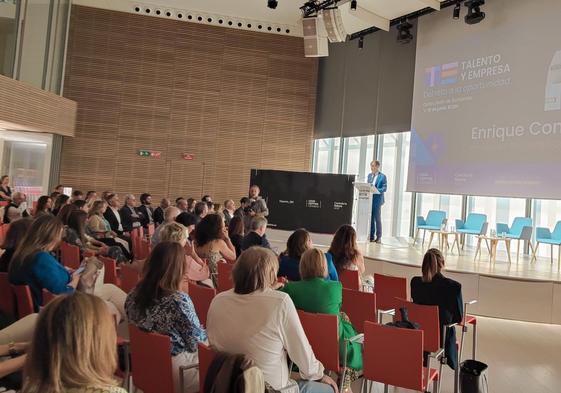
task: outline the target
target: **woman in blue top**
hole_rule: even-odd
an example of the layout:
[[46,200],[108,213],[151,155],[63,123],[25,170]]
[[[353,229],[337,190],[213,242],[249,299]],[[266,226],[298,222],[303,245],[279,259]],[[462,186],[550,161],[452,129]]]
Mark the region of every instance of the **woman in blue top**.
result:
[[[313,244],[309,232],[304,229],[296,229],[290,236],[287,241],[287,249],[279,256],[279,266],[278,277],[285,277],[290,281],[301,281],[299,269],[301,255],[305,252],[313,247]],[[338,274],[332,259],[327,262],[328,272],[327,280],[338,281]]]
[[43,287],[53,294],[60,294],[74,291],[78,284],[80,277],[79,273],[71,275],[50,253],[57,248],[62,239],[63,225],[59,219],[51,215],[41,215],[33,221],[30,228],[12,258],[9,269],[9,279],[12,284],[19,285],[29,285],[36,313],[43,301],[42,294]]
[[175,389],[176,393],[197,392],[199,387],[198,371],[194,369],[187,371],[185,377],[186,384],[185,389],[181,392],[179,388],[179,381],[180,367],[198,363],[198,342],[206,342],[207,338],[206,331],[202,328],[192,302],[186,291],[184,276],[186,272],[185,265],[185,252],[182,246],[176,242],[163,241],[157,244],[144,264],[143,278],[137,286],[127,297],[125,306],[129,322],[144,330],[169,336],[172,344],[171,350]]

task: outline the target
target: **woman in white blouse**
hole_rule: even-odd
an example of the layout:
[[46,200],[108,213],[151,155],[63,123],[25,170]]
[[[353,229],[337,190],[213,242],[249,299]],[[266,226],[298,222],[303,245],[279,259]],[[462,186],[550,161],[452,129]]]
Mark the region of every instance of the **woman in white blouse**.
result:
[[[287,294],[276,290],[277,282],[278,260],[276,256],[271,250],[259,247],[252,247],[242,253],[238,259],[232,273],[234,284],[234,289],[221,293],[215,297],[208,312],[207,329],[209,343],[220,351],[243,354],[251,358],[263,372],[266,382],[277,390],[293,384],[295,392],[318,393],[330,393],[337,392],[337,387],[333,380],[324,374],[324,367],[315,357],[301,324],[294,304]],[[287,355],[298,366],[300,373],[297,385],[291,380],[287,364]]]

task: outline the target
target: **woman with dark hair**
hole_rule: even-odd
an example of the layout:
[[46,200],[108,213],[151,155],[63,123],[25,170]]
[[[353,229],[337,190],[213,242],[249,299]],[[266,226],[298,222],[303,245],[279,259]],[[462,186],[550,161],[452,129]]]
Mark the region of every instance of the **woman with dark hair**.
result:
[[345,270],[358,270],[361,275],[364,273],[365,269],[363,256],[357,246],[356,239],[356,230],[350,225],[341,225],[335,234],[329,249],[326,255],[328,262],[331,260],[338,272]]
[[112,246],[108,246],[85,233],[86,229],[87,213],[82,210],[75,210],[70,213],[67,221],[67,225],[64,236],[65,241],[70,244],[79,247],[82,255],[86,251],[92,251],[99,255],[107,256],[114,259],[118,262],[126,262],[127,260],[123,252],[120,247],[116,245]]
[[69,203],[70,199],[71,198],[67,195],[63,194],[59,194],[56,198],[52,212],[54,216],[57,216],[59,212],[62,208],[65,205]]
[[67,225],[69,215],[74,211],[76,211],[80,209],[74,204],[66,204],[62,206],[62,207],[59,211],[57,215],[57,216],[61,221],[64,225]]
[[5,252],[0,257],[0,272],[8,272],[10,263],[14,253],[17,248],[21,243],[26,233],[31,226],[33,220],[30,218],[22,218],[11,223],[5,237],[3,242],[0,246]]
[[50,253],[59,246],[64,228],[62,222],[56,217],[49,215],[42,215],[34,220],[14,253],[9,269],[9,279],[12,284],[19,285],[29,285],[31,292],[35,311],[38,311],[43,302],[42,289],[46,289],[53,294],[60,294],[74,291],[78,284],[81,274],[70,274]]
[[238,216],[233,216],[230,220],[228,227],[228,235],[235,249],[236,253],[237,258],[241,253],[241,246],[243,241],[244,235],[244,230],[243,219]]
[[89,206],[86,200],[82,199],[78,199],[74,201],[73,200],[72,205],[76,206],[76,208],[85,212],[86,213],[88,213],[90,207]]
[[[180,367],[198,363],[197,344],[207,340],[206,332],[200,323],[191,300],[184,285],[183,277],[185,273],[185,254],[181,243],[162,241],[155,247],[144,265],[143,278],[127,297],[125,306],[129,322],[146,331],[153,332],[169,336],[171,340],[171,350],[175,391],[179,393]],[[185,372],[187,385],[182,393],[199,391],[198,372],[195,368]]]
[[308,231],[304,229],[296,229],[289,237],[287,241],[287,248],[280,256],[279,261],[280,263],[278,275],[280,277],[285,277],[290,281],[298,281],[301,279],[299,270],[300,258],[302,254],[313,246],[311,238]]
[[34,216],[36,217],[41,214],[51,214],[52,204],[52,199],[51,197],[47,195],[43,195],[38,198],[36,208],[35,206]]
[[[424,256],[422,264],[422,276],[413,277],[411,281],[411,296],[414,303],[425,305],[437,305],[439,309],[439,316],[441,329],[447,325],[461,322],[463,317],[463,305],[461,285],[460,283],[446,277],[441,273],[445,266],[445,261],[441,252],[436,249],[429,249]],[[445,348],[445,356],[450,367],[454,369],[458,366],[457,361],[456,334],[454,326],[446,329]]]
[[222,259],[233,263],[236,259],[236,250],[230,239],[226,230],[222,216],[215,214],[208,214],[196,225],[194,233],[195,247],[195,251],[199,257],[206,259],[213,279],[213,283],[216,288],[217,284],[216,277],[217,269],[217,265]]
[[9,185],[10,180],[8,175],[4,175],[0,177],[0,201],[5,201],[9,202],[12,200],[11,195],[12,195],[12,191]]

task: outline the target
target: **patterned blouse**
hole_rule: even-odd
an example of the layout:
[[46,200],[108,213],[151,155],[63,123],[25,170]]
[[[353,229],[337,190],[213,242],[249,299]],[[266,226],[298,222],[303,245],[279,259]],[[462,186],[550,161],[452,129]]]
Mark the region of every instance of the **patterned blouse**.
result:
[[126,390],[120,387],[112,386],[105,386],[91,385],[86,387],[80,388],[72,388],[64,391],[66,393],[126,393]]
[[171,355],[174,356],[184,352],[193,353],[197,351],[197,343],[207,341],[207,336],[206,332],[200,323],[192,302],[188,295],[179,291],[157,300],[143,314],[136,304],[137,289],[135,289],[127,296],[125,307],[129,322],[144,330],[161,334],[168,335],[171,339],[172,348]]

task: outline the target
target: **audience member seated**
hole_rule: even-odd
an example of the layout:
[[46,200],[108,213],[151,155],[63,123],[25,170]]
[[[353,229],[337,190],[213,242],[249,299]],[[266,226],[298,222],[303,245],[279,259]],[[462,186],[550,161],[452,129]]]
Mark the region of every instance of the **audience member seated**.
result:
[[62,206],[57,215],[57,216],[64,225],[67,225],[69,215],[74,211],[76,211],[80,209],[74,204],[67,204],[63,206]]
[[207,214],[216,213],[217,211],[215,209],[215,204],[212,202],[207,202],[207,206],[208,210],[207,209]]
[[0,391],[4,391],[4,389],[14,389],[9,391],[12,392],[21,388],[22,380],[22,374],[21,372],[25,364],[27,356],[26,354],[29,344],[28,342],[18,342],[16,343],[12,342],[6,345],[0,345],[0,355],[3,359],[0,362]]
[[87,191],[85,199],[87,204],[88,208],[91,208],[93,204],[96,200],[98,200],[97,196],[97,192],[92,190],[93,191]]
[[156,227],[163,223],[165,218],[164,215],[165,210],[170,206],[171,206],[171,201],[167,198],[163,198],[161,201],[159,206],[154,210],[154,213],[153,217]]
[[298,366],[300,375],[298,383],[301,392],[322,393],[332,393],[337,390],[334,381],[329,377],[324,375],[324,367],[315,357],[301,324],[294,304],[287,294],[273,289],[277,284],[278,259],[271,250],[259,247],[253,247],[243,252],[234,266],[233,273],[234,289],[220,293],[214,298],[208,311],[207,324],[209,343],[219,351],[247,355],[263,372],[265,381],[278,391],[292,383],[287,364],[287,356]]
[[201,201],[204,202],[208,203],[208,202],[212,203],[213,201],[212,202],[212,197],[209,195],[204,195],[203,197],[202,195]]
[[245,211],[250,207],[251,203],[251,202],[250,198],[246,197],[242,197],[240,200],[240,207],[235,210],[234,215],[238,216],[243,218],[245,215]]
[[119,236],[122,236],[124,232],[121,215],[119,211],[120,205],[119,198],[117,194],[110,193],[106,198],[108,206],[103,215],[109,224],[110,224],[111,230]]
[[188,210],[188,206],[187,202],[184,198],[180,197],[181,198],[177,198],[175,204],[178,209],[182,212],[187,212]]
[[[9,267],[9,281],[15,285],[28,285],[30,288],[35,311],[38,311],[43,301],[42,290],[45,289],[55,295],[73,292],[78,287],[81,273],[71,273],[49,253],[56,249],[61,241],[64,228],[60,220],[55,217],[44,214],[33,221],[20,246],[16,249]],[[102,277],[97,286],[90,285],[95,294],[108,302],[111,309],[117,311],[119,319],[125,316],[124,305],[126,295],[122,290],[111,284],[102,284]]]
[[242,246],[241,247],[242,251],[247,249],[253,246],[258,246],[268,248],[270,248],[270,245],[265,233],[267,228],[267,218],[260,216],[254,216],[251,222],[250,231],[245,236],[242,242]]
[[194,210],[194,214],[197,218],[198,222],[200,222],[208,213],[208,206],[206,202],[200,201],[195,204]]
[[9,188],[10,179],[8,175],[3,175],[0,179],[0,201],[5,202],[10,202],[12,199],[12,191],[10,187]]
[[[127,316],[130,322],[144,330],[169,336],[172,344],[171,352],[174,375],[175,392],[179,392],[179,379],[180,367],[198,363],[197,346],[199,342],[206,342],[207,336],[198,319],[192,301],[182,286],[185,269],[185,256],[183,248],[179,243],[169,242],[161,242],[155,247],[144,266],[143,278],[134,290],[127,296],[126,305]],[[184,392],[197,392],[199,387],[198,380],[198,369],[193,369],[184,373],[186,384]]]
[[56,197],[55,201],[54,206],[52,210],[52,215],[57,216],[62,207],[70,203],[70,197],[64,194],[60,194]]
[[198,256],[206,260],[212,277],[214,287],[217,287],[217,264],[223,259],[233,263],[236,259],[236,251],[229,237],[226,229],[224,225],[224,221],[220,215],[215,214],[211,214],[206,216],[195,226],[194,237],[195,250]]
[[[429,249],[424,256],[422,264],[422,276],[413,277],[411,281],[411,297],[414,303],[425,305],[437,305],[439,308],[439,316],[441,329],[446,325],[461,322],[463,317],[463,304],[461,287],[460,283],[446,277],[441,273],[445,266],[445,261],[441,252],[436,249]],[[457,361],[456,332],[454,326],[446,329],[445,348],[445,355],[449,366],[454,369],[458,366]]]
[[32,313],[12,323],[5,327],[0,330],[0,345],[6,345],[13,342],[29,342],[32,340],[36,324],[37,323],[38,313]]
[[87,204],[86,200],[80,199],[82,200],[77,200],[72,203],[72,205],[76,206],[78,210],[85,211],[83,212],[88,213],[90,208],[91,207]]
[[53,190],[53,194],[55,192],[59,194],[59,195],[64,193],[64,186],[62,184],[58,184]]
[[224,208],[222,212],[224,216],[226,226],[229,226],[229,224],[231,220],[234,216],[235,210],[236,210],[234,201],[230,199],[225,201],[224,202]]
[[228,235],[236,251],[236,257],[240,256],[242,251],[241,248],[244,236],[244,232],[243,219],[238,216],[233,216],[230,221],[228,228]]
[[312,241],[308,231],[304,229],[296,229],[289,237],[287,241],[287,249],[280,255],[279,262],[279,269],[278,276],[287,278],[290,281],[300,281],[300,258],[304,252],[312,248]]
[[64,241],[72,245],[79,246],[82,258],[86,251],[91,251],[98,255],[107,256],[114,259],[119,263],[128,261],[121,248],[117,245],[109,246],[91,236],[86,233],[86,229],[87,213],[81,210],[75,210],[69,215],[64,234]]
[[25,235],[31,226],[33,220],[29,217],[17,220],[10,224],[3,242],[0,246],[4,251],[0,257],[0,272],[8,272],[10,263],[13,257],[15,251],[22,242]]
[[78,190],[74,190],[71,195],[70,202],[71,203],[72,203],[78,200],[84,200],[84,195],[82,191]]
[[80,293],[67,296],[62,296],[51,301],[41,313],[25,367],[25,379],[22,393],[127,393],[124,389],[118,387],[113,375],[117,367],[117,341],[114,320],[102,301],[94,296]]
[[348,270],[358,271],[362,278],[363,283],[367,283],[372,286],[373,279],[371,277],[362,277],[365,271],[364,259],[362,254],[358,248],[356,241],[356,231],[351,225],[342,225],[336,232],[333,238],[329,249],[326,255],[328,262],[332,261],[337,271]]
[[[191,241],[188,238],[189,234],[193,229],[193,225],[185,225],[181,222],[188,224],[193,221],[194,217],[188,213],[181,213],[178,217],[179,221],[163,225],[160,235],[160,242],[177,242],[185,249],[185,260],[186,264],[185,277],[186,281],[190,280],[201,283],[212,288],[213,285],[210,279],[210,274],[209,269],[205,262],[198,256]],[[192,218],[185,218],[184,214]]]
[[137,209],[141,217],[141,225],[147,230],[148,225],[154,223],[154,211],[151,205],[152,198],[149,193],[144,193],[140,195],[140,201],[141,205]]
[[156,228],[154,233],[151,238],[151,242],[152,246],[157,245],[160,240],[160,232],[164,225],[175,221],[175,218],[181,213],[180,209],[174,206],[169,206],[165,209],[164,216],[164,221]]
[[136,200],[135,196],[131,194],[127,194],[125,197],[124,204],[119,211],[122,227],[124,232],[130,233],[133,229],[141,226],[142,217],[137,210],[136,205]]
[[118,237],[116,233],[112,231],[110,224],[105,218],[104,214],[108,207],[106,202],[102,200],[94,202],[91,209],[88,214],[87,229],[92,236],[103,243],[109,246],[119,246],[127,259],[131,259],[129,243]]
[[193,198],[188,198],[187,201],[187,212],[194,214],[194,209],[197,202],[197,200]]
[[35,217],[42,214],[51,214],[52,204],[52,198],[49,196],[45,195],[38,197],[37,204],[33,213]]
[[[326,280],[328,275],[327,266],[327,261],[323,252],[316,248],[311,248],[302,254],[299,266],[301,281],[287,283],[281,290],[289,294],[296,308],[307,312],[337,315],[339,320],[339,328],[340,356],[344,357],[344,340],[352,338],[358,334],[346,315],[341,312],[342,298],[342,284],[337,281]],[[358,378],[362,369],[362,349],[360,343],[356,342],[347,345],[347,369],[343,386],[345,392],[351,392],[351,383]]]
[[23,217],[27,217],[30,215],[27,210],[25,201],[26,197],[24,193],[18,192],[14,192],[11,196],[12,199],[8,205],[4,207],[4,211],[3,222],[6,224],[13,222]]

